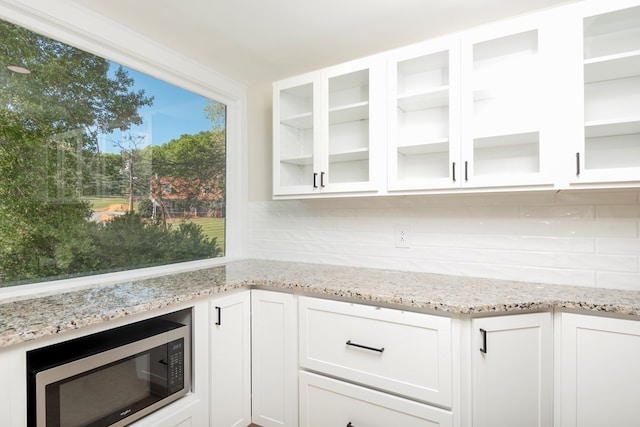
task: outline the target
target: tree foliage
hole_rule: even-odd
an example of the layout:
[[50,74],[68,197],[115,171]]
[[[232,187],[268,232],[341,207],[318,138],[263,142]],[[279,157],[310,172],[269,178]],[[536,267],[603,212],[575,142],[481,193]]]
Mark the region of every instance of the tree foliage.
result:
[[[153,104],[153,99],[142,90],[132,90],[134,82],[123,67],[115,67],[107,60],[8,23],[0,21],[0,99],[0,175],[4,179],[0,189],[0,285],[9,281],[26,280],[215,256],[219,253],[214,241],[204,237],[200,228],[191,224],[163,227],[132,213],[102,225],[88,220],[92,213],[91,208],[80,196],[103,194],[126,194],[133,176],[124,173],[128,161],[129,166],[145,164],[145,168],[138,168],[140,191],[147,197],[151,173],[152,150],[138,147],[123,148],[120,154],[99,153],[98,135],[110,133],[114,128],[126,132],[143,121],[139,109]],[[186,140],[162,151],[168,162],[159,164],[175,176],[193,176],[192,169],[205,174],[202,157],[211,159],[220,153],[213,130],[208,136],[183,136]],[[17,65],[29,70],[28,74],[12,73],[6,65]],[[199,157],[198,161],[189,160],[189,156]],[[210,175],[204,178],[218,179]]]

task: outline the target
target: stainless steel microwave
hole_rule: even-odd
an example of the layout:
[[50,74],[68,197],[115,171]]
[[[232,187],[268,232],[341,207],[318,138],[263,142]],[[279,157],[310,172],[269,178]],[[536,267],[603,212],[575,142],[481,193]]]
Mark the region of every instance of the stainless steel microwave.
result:
[[160,318],[155,318],[27,352],[28,427],[116,427],[125,426],[176,400],[190,391],[190,328],[186,325]]

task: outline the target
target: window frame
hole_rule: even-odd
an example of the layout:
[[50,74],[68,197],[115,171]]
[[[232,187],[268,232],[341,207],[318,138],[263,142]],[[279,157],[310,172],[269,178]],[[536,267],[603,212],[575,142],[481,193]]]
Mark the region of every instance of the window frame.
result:
[[111,273],[91,275],[70,279],[55,280],[0,288],[0,301],[13,298],[45,293],[49,294],[72,289],[96,286],[213,267],[244,256],[246,244],[246,233],[242,224],[246,224],[247,186],[247,139],[246,135],[247,107],[247,87],[224,75],[119,24],[68,0],[23,0],[19,2],[12,0],[0,0],[0,18],[38,33],[144,73],[205,97],[225,104],[227,108],[226,125],[226,207],[225,230],[225,256],[221,257]]

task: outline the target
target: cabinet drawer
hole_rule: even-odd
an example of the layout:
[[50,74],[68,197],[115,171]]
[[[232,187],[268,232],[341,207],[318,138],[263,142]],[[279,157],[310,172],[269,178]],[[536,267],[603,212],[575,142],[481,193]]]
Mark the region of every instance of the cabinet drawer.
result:
[[354,381],[364,385],[403,395],[411,398],[444,406],[451,407],[452,387],[451,319],[443,317],[350,303],[302,297],[299,301],[300,319],[299,338],[301,367]]
[[412,427],[452,427],[452,416],[451,412],[376,391],[306,372],[300,372],[300,427],[352,426],[383,427],[393,426]]

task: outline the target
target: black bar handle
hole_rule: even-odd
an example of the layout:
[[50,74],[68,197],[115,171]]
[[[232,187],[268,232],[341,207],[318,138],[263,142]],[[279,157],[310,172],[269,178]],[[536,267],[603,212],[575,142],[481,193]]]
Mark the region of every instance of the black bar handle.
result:
[[221,325],[221,307],[217,306],[215,308],[217,312],[217,322],[216,320],[215,325]]
[[325,174],[325,172],[321,172],[320,177],[320,184],[321,188],[324,188],[325,186],[324,180]]
[[347,340],[346,345],[356,347],[373,351],[381,353],[384,351],[384,347],[380,348],[377,348],[363,345],[351,342],[351,340]]
[[456,162],[452,162],[452,176],[453,182],[456,182]]
[[485,354],[487,353],[487,331],[481,328],[480,327],[480,332],[482,336],[482,346],[479,351]]
[[313,174],[313,188],[318,188],[317,183],[317,175],[318,175],[315,171]]
[[580,154],[578,151],[576,154],[576,176],[580,176],[581,171],[580,168]]
[[465,161],[464,164],[464,179],[466,183],[468,180],[468,161]]
[[346,427],[355,427],[355,425],[354,425],[350,422],[349,421]]

